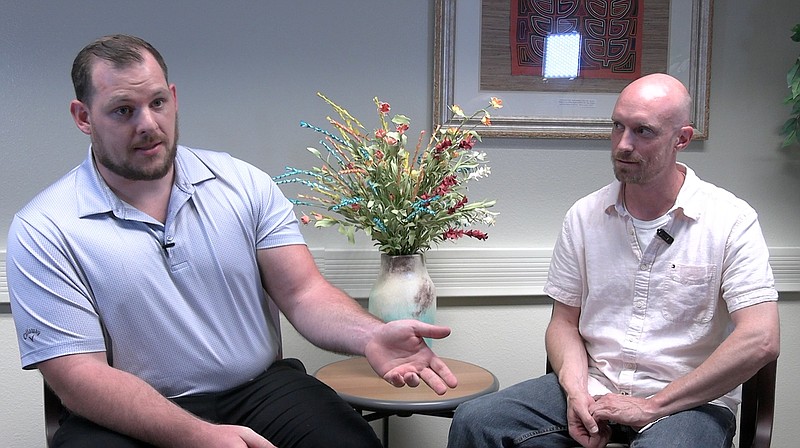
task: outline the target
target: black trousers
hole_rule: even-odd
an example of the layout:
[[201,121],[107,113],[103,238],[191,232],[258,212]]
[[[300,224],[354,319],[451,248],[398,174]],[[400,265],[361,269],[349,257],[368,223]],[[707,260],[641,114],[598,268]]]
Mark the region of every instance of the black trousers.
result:
[[[305,368],[298,359],[285,359],[276,362],[265,372],[250,382],[224,392],[180,397],[173,400],[179,406],[205,420],[222,424],[232,424],[250,427],[280,448],[310,448],[314,447],[381,448],[381,443],[368,423],[329,387],[306,373]],[[88,448],[92,447],[143,448],[152,446],[93,423],[74,414],[68,414],[62,419],[62,423],[54,438],[54,446],[61,448]]]

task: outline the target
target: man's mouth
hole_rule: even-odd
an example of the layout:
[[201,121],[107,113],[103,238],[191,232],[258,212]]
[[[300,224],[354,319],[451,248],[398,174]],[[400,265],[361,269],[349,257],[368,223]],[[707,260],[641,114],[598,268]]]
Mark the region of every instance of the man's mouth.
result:
[[153,152],[158,149],[158,147],[163,143],[160,141],[156,141],[152,142],[149,142],[144,144],[134,145],[133,148],[135,151],[148,152]]

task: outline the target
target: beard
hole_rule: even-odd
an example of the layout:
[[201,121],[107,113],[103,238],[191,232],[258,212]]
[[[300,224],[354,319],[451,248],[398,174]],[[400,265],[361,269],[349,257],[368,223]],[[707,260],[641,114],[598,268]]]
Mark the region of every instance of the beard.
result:
[[[177,114],[174,129],[174,139],[171,144],[166,147],[166,151],[153,163],[145,165],[132,163],[129,159],[113,155],[113,152],[108,150],[102,139],[93,134],[91,138],[94,157],[97,162],[116,175],[132,181],[145,181],[161,179],[169,173],[174,163],[176,154],[179,134]],[[149,135],[146,140],[140,141],[137,145],[153,143],[160,141],[168,144],[166,136],[159,133],[159,135]]]
[[[658,169],[661,165],[661,155],[656,155],[651,159],[647,159],[628,153],[624,153],[614,154],[611,156],[614,173],[617,180],[623,183],[632,184],[644,184],[656,177]],[[620,163],[620,161],[625,162],[630,163]]]

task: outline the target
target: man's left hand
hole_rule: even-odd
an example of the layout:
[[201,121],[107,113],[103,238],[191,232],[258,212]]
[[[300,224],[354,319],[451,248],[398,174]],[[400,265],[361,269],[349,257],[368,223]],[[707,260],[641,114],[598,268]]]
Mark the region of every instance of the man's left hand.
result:
[[443,361],[435,355],[425,342],[424,338],[440,339],[449,335],[451,331],[448,327],[430,325],[416,320],[398,320],[382,325],[365,348],[365,355],[372,368],[388,382],[397,387],[407,386],[414,387],[419,385],[421,379],[440,396],[449,388],[457,387],[457,379]]
[[605,420],[632,427],[637,430],[658,419],[660,417],[649,411],[648,400],[627,395],[615,394],[610,393],[597,398],[595,402],[590,407],[590,411],[596,420]]

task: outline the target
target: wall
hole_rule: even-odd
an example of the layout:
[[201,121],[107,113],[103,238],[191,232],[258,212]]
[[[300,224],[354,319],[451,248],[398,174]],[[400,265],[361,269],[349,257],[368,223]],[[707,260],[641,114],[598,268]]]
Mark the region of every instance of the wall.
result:
[[[178,85],[183,144],[226,150],[276,175],[287,165],[307,166],[305,147],[316,143],[317,137],[297,126],[300,120],[322,124],[328,111],[314,93],[325,92],[367,123],[373,123],[373,95],[390,102],[394,110],[412,117],[415,130],[429,127],[432,78],[432,1],[387,2],[374,0],[266,2],[247,1],[121,2],[117,1],[27,2],[0,0],[0,142],[3,160],[0,164],[0,234],[5,235],[14,212],[37,192],[84,159],[89,141],[75,129],[67,110],[72,95],[68,69],[75,54],[86,42],[105,33],[126,32],[143,36],[161,50],[170,66],[170,79]],[[796,157],[779,151],[778,129],[788,111],[783,105],[785,74],[799,50],[788,38],[790,28],[800,20],[800,5],[794,0],[718,1],[715,9],[712,64],[710,139],[695,143],[680,157],[706,179],[724,186],[756,206],[770,248],[800,250],[796,225],[800,216],[800,163]],[[485,247],[466,242],[458,247],[547,250],[552,246],[564,212],[574,200],[611,180],[607,141],[488,139],[482,144],[492,159],[493,176],[475,186],[473,195],[498,198],[499,221]],[[532,292],[515,296],[445,297],[440,300],[439,322],[454,327],[454,334],[434,347],[441,355],[470,360],[493,370],[504,387],[543,372],[543,333],[549,314],[548,301]],[[7,447],[43,446],[39,373],[21,371],[10,315],[1,314],[0,325],[0,442]],[[781,299],[783,349],[778,372],[778,399],[774,446],[791,448],[798,405],[798,329],[800,325],[800,293],[783,291]],[[449,421],[430,416],[392,420],[393,447],[444,447]],[[310,347],[287,324],[285,354],[302,358],[311,371],[338,357]],[[305,232],[311,247],[349,248],[339,234],[309,229]],[[361,237],[355,247],[366,250],[372,245]],[[783,266],[796,274],[800,266]],[[7,300],[7,293],[0,287],[0,299]]]

